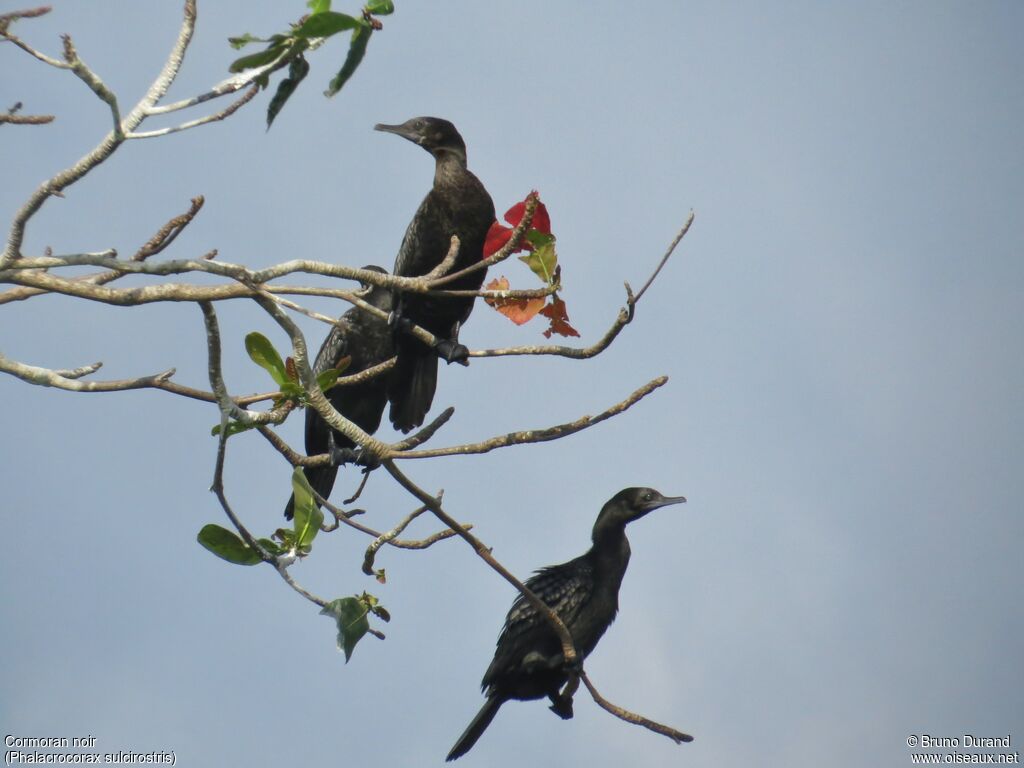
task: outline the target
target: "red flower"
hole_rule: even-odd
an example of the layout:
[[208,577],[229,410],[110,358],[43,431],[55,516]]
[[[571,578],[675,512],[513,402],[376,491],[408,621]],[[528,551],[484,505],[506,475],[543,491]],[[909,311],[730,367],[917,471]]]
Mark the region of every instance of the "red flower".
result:
[[[506,227],[496,221],[491,226],[487,234],[483,250],[483,257],[486,258],[496,253],[507,244],[511,237],[514,228],[519,225],[524,215],[526,204],[525,200],[514,205],[505,213],[504,218],[511,226]],[[551,235],[551,228],[550,219],[546,208],[539,198],[531,224],[530,231],[537,231],[546,235]],[[534,247],[523,237],[513,250],[514,253],[523,250],[532,251]]]

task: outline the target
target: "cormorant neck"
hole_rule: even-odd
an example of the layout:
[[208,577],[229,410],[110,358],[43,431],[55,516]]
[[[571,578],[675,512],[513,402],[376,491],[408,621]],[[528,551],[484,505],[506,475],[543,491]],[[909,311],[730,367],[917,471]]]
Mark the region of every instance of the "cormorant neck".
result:
[[620,549],[624,542],[628,549],[628,541],[625,534],[625,523],[621,521],[614,521],[602,520],[595,524],[592,534],[593,550],[612,551]]
[[631,550],[625,531],[625,523],[614,523],[602,527],[595,526],[592,539],[593,543],[590,552],[590,559],[601,572],[615,576],[616,580],[620,580],[629,562]]
[[435,185],[443,184],[464,174],[467,170],[467,162],[465,152],[455,149],[438,149],[434,155],[436,163],[435,170]]

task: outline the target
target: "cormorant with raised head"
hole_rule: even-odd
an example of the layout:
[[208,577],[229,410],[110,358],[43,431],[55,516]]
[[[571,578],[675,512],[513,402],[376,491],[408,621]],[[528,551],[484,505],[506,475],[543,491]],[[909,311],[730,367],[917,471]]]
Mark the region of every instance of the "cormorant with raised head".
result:
[[[315,376],[334,367],[346,356],[351,360],[341,376],[354,375],[394,357],[393,333],[387,320],[373,315],[354,305],[333,326],[318,352],[313,368]],[[330,427],[313,408],[307,407],[305,417],[305,451],[311,456],[330,452],[336,461],[332,466],[306,467],[304,472],[312,488],[325,499],[331,493],[340,463],[357,459],[356,445],[346,436]],[[371,435],[378,429],[387,399],[388,373],[384,373],[360,384],[333,387],[324,394],[339,413]],[[362,300],[388,314],[392,307],[392,294],[390,289],[363,283]],[[285,518],[293,519],[294,497],[287,502]],[[387,274],[383,268],[371,265],[363,269]]]
[[[570,632],[580,662],[590,654],[615,617],[618,609],[618,592],[631,555],[624,526],[658,508],[687,501],[684,497],[666,497],[652,488],[628,488],[619,492],[603,506],[593,527],[591,548],[584,554],[565,563],[541,569],[526,582],[526,586],[555,611]],[[481,685],[488,699],[446,757],[449,762],[467,753],[491,722],[501,705],[511,699],[528,700],[550,697],[552,711],[566,719],[572,717],[572,701],[562,697],[560,691],[567,681],[569,672],[564,661],[561,643],[547,619],[541,615],[520,595],[512,605],[498,639],[494,658],[484,675]]]
[[[465,143],[452,122],[435,117],[417,117],[398,125],[376,124],[375,130],[394,133],[422,147],[435,158],[434,184],[422,202],[407,229],[395,261],[394,275],[410,277],[426,275],[439,265],[448,253],[452,235],[459,236],[459,251],[451,272],[460,270],[481,260],[487,232],[495,218],[493,202],[481,182],[468,169]],[[411,335],[398,330],[395,341],[398,360],[389,385],[390,419],[396,429],[406,432],[422,424],[434,397],[439,355],[449,362],[465,360],[469,351],[458,342],[459,327],[468,317],[474,305],[474,297],[441,298],[395,291],[394,312],[399,326],[405,321],[421,326],[441,340],[436,349],[431,349]],[[444,288],[454,290],[478,290],[483,282],[486,270],[480,270],[450,283]]]

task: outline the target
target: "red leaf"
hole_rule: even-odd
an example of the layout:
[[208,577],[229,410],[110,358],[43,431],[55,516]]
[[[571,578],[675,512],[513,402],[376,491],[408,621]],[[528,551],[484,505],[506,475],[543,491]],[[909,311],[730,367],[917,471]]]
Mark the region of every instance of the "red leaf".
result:
[[511,236],[512,229],[504,226],[496,221],[492,224],[486,236],[483,251],[483,258],[486,258],[494,254],[502,248],[507,243]]
[[[531,223],[531,229],[535,229],[545,234],[551,234],[551,229],[550,218],[545,206],[539,199]],[[504,217],[506,221],[514,227],[520,223],[525,213],[525,200],[515,204],[506,212]]]
[[551,234],[551,227],[550,218],[545,205],[538,199],[538,203],[531,224],[531,228],[539,231],[545,234]]
[[552,296],[552,301],[539,312],[550,320],[550,327],[544,333],[545,338],[549,338],[556,333],[563,336],[570,337],[579,337],[580,334],[570,325],[565,304],[563,300],[556,296]]
[[[486,236],[483,251],[484,258],[494,255],[509,242],[513,230],[522,220],[525,213],[525,200],[515,204],[505,212],[504,218],[512,227],[506,227],[495,221],[491,226]],[[551,235],[550,218],[544,204],[540,202],[539,197],[529,231],[538,231],[546,235]],[[513,248],[512,253],[525,250],[533,251],[535,247],[524,238]]]
[[525,202],[518,202],[507,210],[504,217],[507,222],[514,227],[518,225],[524,215],[525,209]]
[[[544,310],[544,298],[518,299],[501,299],[485,297],[485,301],[492,307],[518,325],[522,325]],[[501,291],[510,289],[509,281],[504,276],[499,279],[493,280],[485,286],[485,290]]]

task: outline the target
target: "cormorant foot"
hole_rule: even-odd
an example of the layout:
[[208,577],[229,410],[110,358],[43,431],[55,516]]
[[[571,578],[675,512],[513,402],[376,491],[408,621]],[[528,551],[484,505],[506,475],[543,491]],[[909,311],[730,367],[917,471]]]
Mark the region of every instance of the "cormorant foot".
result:
[[572,719],[574,715],[573,708],[573,701],[571,697],[558,695],[556,696],[551,696],[552,705],[548,708],[562,719]]
[[367,470],[373,470],[380,466],[380,458],[362,448],[338,448],[334,447],[331,451],[332,460],[336,466],[342,466],[351,463],[363,467]]
[[435,347],[436,354],[450,364],[456,362],[468,366],[469,349],[457,341],[449,339],[439,340]]
[[349,463],[357,463],[360,457],[360,453],[358,449],[348,448],[341,448],[332,446],[330,452],[332,463],[336,466],[343,466]]

